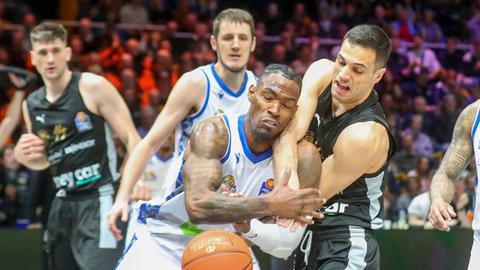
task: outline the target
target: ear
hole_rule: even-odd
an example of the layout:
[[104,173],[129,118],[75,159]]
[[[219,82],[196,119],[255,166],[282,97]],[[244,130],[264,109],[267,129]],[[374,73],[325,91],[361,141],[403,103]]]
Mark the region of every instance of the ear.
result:
[[72,55],[72,51],[70,47],[66,47],[65,49],[66,59],[67,62],[71,60]]
[[382,78],[385,73],[386,73],[387,69],[385,67],[380,69],[375,72],[374,77],[373,84],[375,84],[379,82]]
[[36,56],[34,51],[32,49],[30,52],[31,60],[31,62],[33,66],[36,66]]
[[256,90],[255,86],[251,85],[248,90],[248,99],[250,102],[251,103],[253,102],[254,96],[256,92]]
[[214,35],[211,35],[210,38],[210,44],[213,50],[216,51],[217,51],[217,43],[216,39]]
[[253,52],[255,50],[256,46],[256,38],[257,37],[253,36],[252,44],[250,50],[250,52]]

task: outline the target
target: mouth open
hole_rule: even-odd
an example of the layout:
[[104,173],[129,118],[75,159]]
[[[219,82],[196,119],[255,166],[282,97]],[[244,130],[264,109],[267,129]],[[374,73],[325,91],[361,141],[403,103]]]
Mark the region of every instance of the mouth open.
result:
[[349,93],[350,91],[350,87],[347,85],[341,83],[337,80],[336,79],[335,84],[337,92],[341,95],[345,95]]
[[261,122],[265,125],[269,126],[270,127],[274,127],[274,128],[279,126],[278,122],[272,119],[262,119]]

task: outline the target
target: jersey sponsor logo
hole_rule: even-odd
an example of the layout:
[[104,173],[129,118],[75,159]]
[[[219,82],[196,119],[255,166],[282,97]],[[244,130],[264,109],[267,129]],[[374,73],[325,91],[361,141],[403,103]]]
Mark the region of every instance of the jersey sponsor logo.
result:
[[54,165],[58,163],[61,159],[63,155],[63,151],[61,150],[59,150],[53,153],[48,156],[48,160],[50,164],[50,165]]
[[42,115],[37,115],[35,118],[35,120],[43,124],[45,124],[45,114],[40,114]]
[[95,146],[95,139],[89,139],[91,140],[83,141],[84,142],[70,144],[70,145],[64,148],[65,154],[73,154],[81,150],[82,150]]
[[236,185],[234,177],[231,175],[227,175],[223,177],[222,182],[222,183],[226,185],[230,192],[236,192]]
[[76,127],[78,132],[82,133],[92,129],[93,127],[91,120],[89,115],[83,112],[78,112],[74,120]]
[[258,194],[259,196],[262,195],[266,194],[272,191],[275,185],[275,182],[273,178],[269,178],[263,182],[259,192]]
[[338,213],[344,213],[349,204],[338,202],[336,202],[327,207],[324,207],[321,212],[322,212],[326,215],[334,215]]
[[224,95],[223,91],[219,91],[219,94],[218,92],[219,99],[222,99]]
[[315,113],[314,116],[316,118],[317,122],[317,127],[319,127],[321,122],[321,121],[320,117],[318,113]]
[[52,177],[58,189],[59,188],[65,187],[70,188],[76,186],[74,185],[80,186],[97,180],[101,178],[102,176],[99,171],[100,165],[99,163],[95,163],[95,164],[64,173],[60,175]]

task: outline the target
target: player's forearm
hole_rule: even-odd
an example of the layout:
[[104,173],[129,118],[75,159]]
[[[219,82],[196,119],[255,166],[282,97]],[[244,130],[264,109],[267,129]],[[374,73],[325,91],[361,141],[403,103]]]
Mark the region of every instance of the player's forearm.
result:
[[187,209],[190,218],[193,223],[211,223],[216,224],[237,222],[266,216],[270,216],[273,214],[269,210],[267,199],[264,197],[234,197],[215,192],[208,192],[208,194],[204,194],[195,198],[187,198]]
[[454,193],[454,185],[453,180],[449,179],[446,173],[439,170],[435,174],[432,181],[430,188],[430,194],[431,202],[441,201],[449,203],[452,201]]
[[295,133],[291,130],[287,129],[281,134],[275,143],[273,147],[274,154],[273,159],[275,178],[280,180],[285,170],[289,169],[291,170],[291,174],[289,182],[289,186],[293,189],[299,190],[299,183],[297,171],[297,142]]
[[23,91],[15,91],[15,92],[9,106],[6,116],[2,121],[0,125],[0,147],[4,145],[7,140],[13,132],[20,120],[22,107],[21,105],[23,101],[25,94]]
[[137,181],[141,178],[144,171],[150,158],[153,154],[155,150],[153,147],[149,147],[145,141],[141,141],[133,150],[130,154],[130,158],[127,159],[125,167],[123,173],[122,178],[116,200],[128,200],[130,194],[133,188]]

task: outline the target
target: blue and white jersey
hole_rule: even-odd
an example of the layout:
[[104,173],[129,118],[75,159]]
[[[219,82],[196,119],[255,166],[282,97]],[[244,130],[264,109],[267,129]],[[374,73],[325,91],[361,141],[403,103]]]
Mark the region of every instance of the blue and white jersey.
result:
[[248,110],[250,103],[248,99],[248,90],[251,85],[256,86],[257,78],[253,72],[247,70],[245,74],[245,79],[239,91],[235,93],[225,84],[217,73],[214,67],[214,63],[196,68],[204,74],[206,81],[205,97],[202,105],[198,111],[195,114],[187,116],[176,129],[175,140],[175,149],[174,156],[177,157],[181,154],[186,147],[194,126],[200,121],[215,114],[216,110],[229,111],[236,114],[245,114]]
[[472,225],[472,229],[476,232],[480,232],[480,190],[478,182],[479,177],[480,173],[480,130],[479,126],[480,122],[480,111],[478,111],[471,131],[472,139],[472,143],[474,151],[474,156],[477,174],[475,178],[475,196],[474,217]]
[[[229,138],[229,144],[226,152],[224,156],[221,160],[223,172],[222,173],[222,182],[226,184],[232,192],[238,193],[245,196],[254,196],[263,195],[271,191],[274,187],[274,179],[272,155],[271,149],[258,155],[252,153],[247,143],[245,132],[245,115],[235,116],[228,114],[213,117],[222,117],[228,130]],[[140,207],[140,212],[138,220],[146,224],[150,233],[160,249],[170,254],[177,259],[179,263],[185,247],[190,240],[196,235],[205,230],[216,229],[234,230],[232,224],[217,224],[213,225],[199,224],[193,224],[189,219],[185,206],[185,199],[182,185],[166,198],[166,202],[156,206],[153,202],[147,202]],[[177,169],[179,178],[182,178],[181,165]]]

